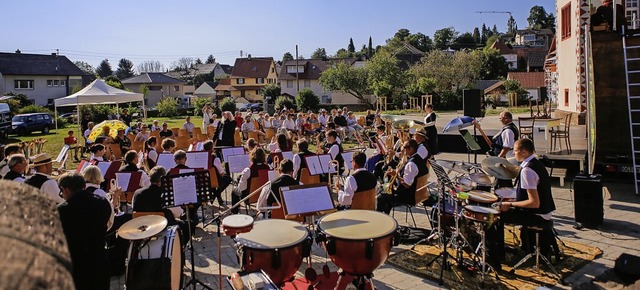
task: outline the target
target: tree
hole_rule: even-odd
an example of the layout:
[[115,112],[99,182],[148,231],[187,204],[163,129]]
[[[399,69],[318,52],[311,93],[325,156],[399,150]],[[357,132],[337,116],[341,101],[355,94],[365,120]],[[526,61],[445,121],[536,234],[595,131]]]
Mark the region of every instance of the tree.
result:
[[313,53],[311,56],[312,59],[325,59],[327,58],[327,54],[325,48],[317,48]]
[[469,48],[471,49],[476,47],[476,43],[474,38],[472,34],[468,32],[466,32],[457,37],[453,42],[453,44],[456,48],[460,49]]
[[177,99],[176,99],[172,97],[163,97],[156,105],[156,107],[160,116],[168,117],[172,117],[177,115],[178,111],[177,112],[178,103]]
[[480,44],[481,42],[481,38],[480,33],[478,27],[475,27],[472,34],[473,39],[476,44]]
[[365,96],[369,89],[367,69],[366,68],[355,68],[348,64],[343,62],[339,62],[334,66],[329,68],[322,73],[319,80],[323,88],[328,91],[338,90],[349,94],[362,101],[365,101]]
[[486,45],[488,37],[488,31],[485,24],[483,23],[481,30],[481,43]]
[[536,6],[531,7],[529,17],[527,18],[528,24],[528,29],[543,29],[547,28],[550,29],[555,30],[555,16],[550,13],[548,15],[543,6]]
[[202,62],[200,58],[197,58],[195,62],[195,64],[202,64]]
[[499,35],[499,32],[496,25],[494,23],[492,30],[492,35]]
[[351,37],[349,43],[347,50],[348,52],[352,54],[355,53],[355,47],[353,41],[353,40]]
[[127,59],[123,58],[119,61],[118,68],[115,73],[115,75],[119,78],[117,79],[123,80],[131,77],[134,76],[133,66],[134,66],[132,62]]
[[293,108],[295,109],[296,108],[296,104],[293,102],[295,101],[290,98],[285,96],[280,96],[276,99],[275,104],[275,106],[274,106],[276,110],[280,110],[284,108],[290,109]]
[[284,62],[287,61],[292,60],[294,59],[293,55],[289,52],[285,52],[282,58],[283,63]]
[[348,58],[352,57],[352,54],[347,51],[346,49],[342,48],[336,52],[335,58]]
[[416,97],[433,92],[436,86],[436,82],[433,78],[420,77],[418,80],[410,83],[405,87],[405,92],[407,95]]
[[506,33],[511,35],[515,35],[517,29],[517,25],[515,19],[510,14],[510,16],[507,23],[507,31]]
[[164,72],[164,67],[162,63],[158,61],[154,61],[153,60],[149,61],[145,61],[139,64],[138,64],[137,68],[138,72],[142,74],[143,73],[160,72]]
[[219,81],[223,79],[226,79],[230,77],[228,74],[224,73],[222,74],[216,75],[213,77],[214,81]]
[[486,80],[493,80],[506,78],[507,74],[509,70],[509,65],[506,60],[499,52],[497,49],[493,49],[489,47],[485,47],[482,51],[477,51],[476,53],[480,54],[481,59],[482,63],[480,69],[479,79]]
[[434,50],[427,54],[421,61],[410,69],[410,74],[416,79],[425,78],[435,80],[434,92],[438,93],[458,91],[469,87],[479,78],[482,61],[478,53],[462,51],[458,51],[451,55],[439,50]]
[[[373,58],[366,62],[365,68],[366,67],[368,78],[368,82],[370,85],[370,91],[374,91],[377,89],[385,90],[390,87],[390,90],[393,91],[397,88],[403,87],[405,76],[399,65],[398,59],[386,51],[382,51],[376,54]],[[383,95],[386,96],[391,97],[391,95]]]
[[505,89],[505,91],[509,94],[514,93],[517,95],[518,103],[524,103],[529,97],[529,92],[523,88],[522,87],[519,81],[515,80],[506,80],[503,85]]
[[369,58],[373,57],[374,52],[372,44],[372,38],[370,35],[368,45],[367,58]]
[[215,59],[212,54],[210,54],[207,59],[205,63],[208,64],[213,64],[215,63]]
[[211,103],[211,99],[210,98],[202,97],[195,97],[197,98],[193,99],[192,103],[194,107],[194,112],[201,112],[205,104]]
[[320,104],[320,100],[316,94],[309,88],[305,88],[300,90],[295,98],[296,105],[300,111],[304,111],[311,110],[316,111]]
[[424,33],[417,32],[419,33],[409,35],[406,39],[409,44],[422,51],[423,52],[427,52],[431,50],[433,45],[433,42],[430,37],[423,34]]
[[105,82],[106,84],[116,88],[123,89],[124,89],[124,87],[120,80],[115,76],[111,75],[105,78]]
[[86,74],[89,75],[95,75],[96,73],[96,69],[92,66],[86,62],[82,61],[75,61],[74,64],[75,65],[82,71]]
[[145,84],[143,84],[139,86],[139,92],[143,94],[144,97],[147,97],[150,91],[149,87]]
[[172,70],[175,71],[184,71],[184,72],[188,71],[191,67],[194,61],[193,58],[189,57],[183,57],[172,63]]
[[236,104],[232,98],[228,97],[226,98],[225,98],[220,102],[219,106],[222,111],[228,111],[233,113],[237,110],[236,105]]
[[108,59],[103,59],[96,70],[96,74],[100,76],[101,78],[105,78],[108,76],[112,75],[113,73],[111,66],[109,63]]
[[457,33],[453,27],[450,27],[441,29],[435,31],[434,36],[434,44],[437,49],[443,50],[448,48],[451,44],[454,39],[456,39],[458,33]]
[[272,97],[272,101],[276,99],[275,98],[281,95],[281,87],[275,84],[267,84],[263,89],[263,94],[265,97],[268,96]]

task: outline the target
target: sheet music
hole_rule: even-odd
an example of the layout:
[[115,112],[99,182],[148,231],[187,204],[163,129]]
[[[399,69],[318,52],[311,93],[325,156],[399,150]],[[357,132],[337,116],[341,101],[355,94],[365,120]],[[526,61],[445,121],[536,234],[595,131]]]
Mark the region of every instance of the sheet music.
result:
[[197,152],[193,151],[195,152],[187,152],[187,159],[185,165],[191,168],[202,168],[207,169],[210,167],[209,164],[209,152]]
[[173,185],[174,203],[175,206],[197,203],[196,180],[194,175],[189,176],[174,178],[172,181]]
[[64,157],[67,153],[70,147],[69,145],[64,145],[61,150],[59,154],[55,160],[53,161],[60,163],[64,158]]
[[91,165],[91,162],[89,161],[83,160],[82,167],[80,169],[79,173],[83,173],[82,172],[87,166]]
[[238,173],[243,172],[244,168],[249,167],[250,163],[249,156],[247,155],[233,155],[228,157],[228,161],[229,165],[230,173]]
[[337,169],[333,165],[331,169],[330,167],[331,155],[327,154],[323,155],[319,155],[318,158],[319,158],[323,174],[324,173],[337,173]]
[[276,180],[275,179],[279,176],[277,172],[274,170],[269,170],[268,173],[268,177],[270,181]]
[[173,154],[167,153],[159,153],[157,159],[156,166],[160,166],[164,167],[167,171],[176,166],[176,163],[175,163]]
[[293,152],[291,151],[285,151],[287,152],[282,152],[283,159],[288,159],[293,161]]
[[111,165],[112,162],[104,161],[106,162],[98,162],[98,164],[96,165],[100,170],[103,176],[106,175],[107,171]]
[[228,160],[229,156],[238,155],[243,155],[245,154],[244,149],[244,147],[233,147],[229,148],[223,148],[222,151],[222,161],[228,162]]
[[126,172],[128,173],[116,173],[117,186],[121,188],[123,192],[125,192],[129,191],[128,189],[132,173],[130,172]]
[[311,213],[334,209],[334,205],[327,186],[319,186],[315,187],[296,189],[291,189],[285,190],[285,188],[282,189],[282,193],[288,216],[289,215]]
[[179,174],[187,173],[191,173],[195,171],[195,169],[180,169],[178,170]]
[[340,155],[342,155],[344,162],[345,167],[349,170],[352,170],[353,168],[351,162],[351,161],[353,157],[354,152],[344,152]]
[[320,162],[318,156],[313,155],[315,156],[306,156],[305,158],[310,175],[316,175],[321,174],[323,173]]
[[196,144],[195,151],[201,151],[205,150],[203,148],[203,142],[199,142]]

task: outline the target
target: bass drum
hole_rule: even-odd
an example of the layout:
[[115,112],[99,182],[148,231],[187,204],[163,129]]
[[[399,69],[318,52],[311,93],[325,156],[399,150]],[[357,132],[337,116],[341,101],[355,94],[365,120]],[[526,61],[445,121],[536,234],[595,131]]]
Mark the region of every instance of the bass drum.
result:
[[184,256],[181,250],[180,236],[178,226],[169,226],[162,232],[150,238],[132,241],[129,250],[129,259],[127,265],[126,280],[125,284],[127,290],[146,289],[162,289],[179,290],[182,283],[182,272],[184,264]]
[[281,285],[290,280],[298,270],[302,263],[303,258],[310,255],[312,242],[312,238],[305,226],[297,222],[279,219],[272,219],[258,221],[254,223],[253,228],[250,232],[237,235],[236,241],[239,245],[238,253],[241,269],[248,272],[263,270],[271,279],[277,285]]
[[348,274],[358,276],[369,274],[385,262],[394,243],[398,225],[395,219],[385,214],[373,211],[361,210],[346,210],[329,214],[321,218],[318,222],[316,237],[317,243],[322,243],[332,262]]

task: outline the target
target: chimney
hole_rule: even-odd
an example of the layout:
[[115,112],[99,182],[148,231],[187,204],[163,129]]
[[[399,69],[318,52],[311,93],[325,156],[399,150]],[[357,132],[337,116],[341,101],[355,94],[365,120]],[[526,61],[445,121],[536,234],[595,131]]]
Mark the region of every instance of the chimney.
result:
[[15,52],[17,54],[21,54],[21,52],[18,48]]
[[55,52],[50,54],[53,56],[56,56],[56,53]]
[[251,54],[248,54],[247,57],[250,62],[251,59]]

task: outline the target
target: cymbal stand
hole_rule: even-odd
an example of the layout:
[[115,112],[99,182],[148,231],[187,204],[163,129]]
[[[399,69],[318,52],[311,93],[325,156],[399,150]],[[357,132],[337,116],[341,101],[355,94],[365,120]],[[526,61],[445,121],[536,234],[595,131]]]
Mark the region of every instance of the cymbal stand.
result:
[[[477,233],[481,235],[481,240],[476,249],[474,253],[475,255],[474,259],[474,263],[480,270],[481,275],[481,279],[484,284],[485,276],[491,271],[494,273],[497,280],[501,280],[500,279],[497,272],[491,265],[486,264],[486,235],[485,226],[488,226],[483,223],[478,222],[474,221],[473,223]],[[479,254],[479,250],[481,253]]]
[[[441,246],[446,242],[444,241],[445,237],[442,232],[443,228],[441,225],[441,217],[440,204],[444,199],[444,195],[446,191],[443,184],[441,187],[438,192],[438,200],[436,204],[439,205],[434,209],[437,213],[437,222],[434,228],[433,214],[433,210],[431,216],[427,217],[431,220],[430,221],[432,228],[430,235],[417,241],[411,248],[413,250],[419,244],[426,241],[430,241],[436,238]],[[420,188],[415,191],[423,190]]]

